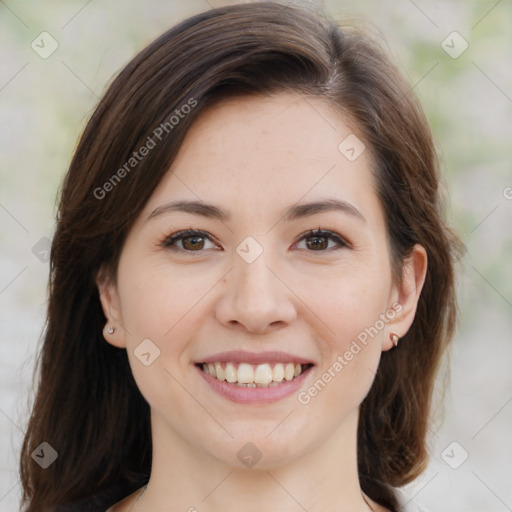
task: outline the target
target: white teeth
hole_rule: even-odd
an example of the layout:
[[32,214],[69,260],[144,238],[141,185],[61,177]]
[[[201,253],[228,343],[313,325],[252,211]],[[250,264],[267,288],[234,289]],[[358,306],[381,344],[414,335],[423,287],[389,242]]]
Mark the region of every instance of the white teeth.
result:
[[204,372],[221,381],[226,381],[229,383],[244,387],[265,387],[277,385],[285,380],[289,381],[301,375],[303,368],[301,364],[286,363],[288,364],[276,363],[272,369],[271,364],[267,363],[260,364],[256,366],[246,363],[240,363],[237,368],[233,362],[222,363],[218,362],[214,363],[203,363],[202,368]]
[[278,383],[282,381],[284,378],[284,368],[283,364],[279,363],[274,366],[273,371],[273,381]]
[[293,363],[288,363],[285,368],[284,377],[287,381],[289,381],[293,379],[295,375],[295,367]]
[[237,371],[234,366],[233,363],[226,363],[225,372],[225,377],[226,381],[230,383],[234,383],[237,382]]
[[253,367],[249,364],[244,363],[240,363],[238,369],[238,379],[237,379],[239,383],[247,384],[255,382],[254,381],[254,371]]
[[257,366],[257,367],[254,373],[254,382],[258,384],[269,384],[273,379],[273,373],[271,368],[269,364],[261,364]]
[[215,363],[216,376],[218,380],[223,381],[225,380],[225,374],[224,369],[223,369],[221,364],[219,363]]

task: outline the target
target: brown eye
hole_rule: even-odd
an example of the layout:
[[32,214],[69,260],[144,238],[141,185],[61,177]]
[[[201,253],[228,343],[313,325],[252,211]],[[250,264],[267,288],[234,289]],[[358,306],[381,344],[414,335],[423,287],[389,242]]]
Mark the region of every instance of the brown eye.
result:
[[302,236],[299,242],[305,241],[306,249],[312,252],[327,252],[328,250],[337,249],[345,247],[349,247],[349,244],[337,234],[329,231],[318,229],[309,232]]
[[191,230],[187,230],[176,233],[170,236],[161,243],[163,247],[178,251],[195,252],[201,252],[205,249],[212,248],[204,246],[208,242],[213,245],[208,234],[201,231]]
[[328,238],[324,236],[313,236],[315,237],[310,237],[306,239],[306,244],[308,248],[308,249],[317,250],[327,249],[329,244]]
[[195,236],[190,236],[188,237],[182,238],[182,244],[184,249],[189,250],[193,250],[202,249],[204,246],[204,239],[203,237]]

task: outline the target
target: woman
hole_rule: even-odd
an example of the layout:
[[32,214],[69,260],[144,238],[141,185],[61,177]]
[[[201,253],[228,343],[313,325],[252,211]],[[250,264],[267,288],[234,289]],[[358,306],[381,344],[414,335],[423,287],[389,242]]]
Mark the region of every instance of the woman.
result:
[[419,510],[395,489],[417,478],[428,462],[425,444],[434,378],[455,326],[453,259],[460,245],[442,219],[438,166],[429,128],[411,90],[376,45],[352,28],[341,29],[317,14],[273,2],[232,6],[208,11],[174,26],[134,58],[113,82],[91,118],[80,141],[63,186],[52,251],[48,319],[40,365],[40,382],[21,457],[25,511],[201,511],[260,510],[402,511]]

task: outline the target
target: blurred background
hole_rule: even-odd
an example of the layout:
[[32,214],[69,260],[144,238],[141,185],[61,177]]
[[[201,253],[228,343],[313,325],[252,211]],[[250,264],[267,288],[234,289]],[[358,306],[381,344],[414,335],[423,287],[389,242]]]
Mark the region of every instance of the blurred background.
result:
[[[448,218],[469,248],[460,270],[460,324],[451,355],[451,383],[444,395],[443,413],[430,435],[431,463],[423,475],[405,489],[410,498],[434,512],[500,512],[512,509],[512,0],[397,0],[393,2],[362,0],[325,0],[324,7],[334,18],[363,22],[384,44],[422,101],[439,149],[449,199]],[[54,227],[55,207],[59,186],[85,123],[113,76],[144,46],[178,21],[206,9],[237,2],[209,0],[138,1],[132,0],[82,0],[70,1],[0,0],[0,421],[0,511],[17,511],[19,500],[18,454],[33,394],[32,375],[45,314],[49,246]]]

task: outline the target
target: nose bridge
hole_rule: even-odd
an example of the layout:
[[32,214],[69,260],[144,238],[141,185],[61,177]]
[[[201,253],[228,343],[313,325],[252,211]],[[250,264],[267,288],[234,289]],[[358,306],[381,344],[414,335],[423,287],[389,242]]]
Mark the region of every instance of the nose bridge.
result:
[[258,240],[252,236],[247,236],[236,248],[236,254],[233,255],[234,273],[234,277],[244,289],[246,284],[251,287],[260,285],[260,289],[273,284],[269,282],[270,275],[275,279],[268,267],[275,265],[275,252],[271,246],[271,237],[262,234],[258,236]]
[[271,304],[278,301],[276,294],[281,294],[282,290],[277,289],[276,277],[270,270],[272,264],[270,250],[266,249],[252,261],[246,259],[238,254],[235,258],[233,277],[234,294],[239,304],[254,310],[262,310],[266,307],[270,310]]
[[282,325],[293,320],[296,312],[290,296],[286,287],[275,274],[277,266],[276,259],[270,250],[259,245],[259,250],[253,240],[244,240],[237,249],[237,253],[233,255],[233,269],[227,277],[225,290],[217,312],[220,321],[227,324],[243,324],[249,331],[262,332],[271,326]]

